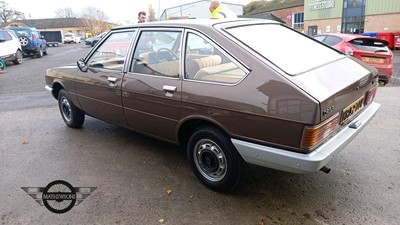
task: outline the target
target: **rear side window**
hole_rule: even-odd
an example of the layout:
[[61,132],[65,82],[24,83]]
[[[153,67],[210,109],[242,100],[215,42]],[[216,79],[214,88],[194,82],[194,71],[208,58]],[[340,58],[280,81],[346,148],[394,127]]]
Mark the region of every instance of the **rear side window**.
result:
[[324,40],[323,42],[328,45],[331,46],[337,45],[338,43],[342,42],[343,39],[339,37],[333,36],[327,36]]
[[226,28],[227,32],[252,49],[266,59],[290,75],[296,75],[322,65],[339,59],[343,57],[342,54],[332,49],[325,46],[318,41],[294,31],[288,27],[278,24],[258,24],[254,25],[248,25]]
[[4,31],[0,31],[0,37],[2,37],[5,41],[9,41],[13,39],[12,38],[10,34],[8,32]]
[[185,60],[185,78],[195,80],[232,84],[238,82],[246,76],[246,73],[231,59],[227,55],[223,50],[219,48],[210,40],[204,37],[202,37],[194,33],[189,32],[187,38]]
[[355,39],[351,41],[350,42],[351,45],[356,48],[360,50],[366,51],[379,52],[388,52],[389,50],[389,49],[386,44],[387,43],[374,39],[367,39],[362,38],[358,39]]

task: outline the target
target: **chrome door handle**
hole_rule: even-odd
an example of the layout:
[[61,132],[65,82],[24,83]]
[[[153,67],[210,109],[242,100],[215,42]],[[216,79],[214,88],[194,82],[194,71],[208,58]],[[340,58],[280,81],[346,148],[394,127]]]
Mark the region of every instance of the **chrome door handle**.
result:
[[173,86],[164,85],[163,88],[164,91],[171,92],[175,92],[177,89],[177,87]]
[[109,77],[106,79],[110,82],[114,82],[114,84],[117,80],[117,78],[115,77]]
[[116,85],[117,79],[116,77],[108,77],[107,79],[109,82],[109,86],[113,87],[117,87],[118,85],[117,83]]

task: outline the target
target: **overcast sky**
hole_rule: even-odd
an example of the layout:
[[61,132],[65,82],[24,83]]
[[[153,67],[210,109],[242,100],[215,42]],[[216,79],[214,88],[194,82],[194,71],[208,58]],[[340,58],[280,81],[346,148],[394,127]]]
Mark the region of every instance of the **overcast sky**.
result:
[[[64,1],[56,0],[11,0],[3,0],[7,2],[12,9],[25,13],[26,19],[32,19],[53,18],[55,15],[55,11],[60,8],[71,8],[76,13],[80,13],[83,8],[93,6],[103,10],[110,19],[111,22],[126,24],[127,23],[137,23],[137,13],[143,10],[147,12],[148,10],[148,4],[152,4],[152,5],[158,18],[158,13],[162,14],[165,9],[184,4],[195,2],[198,0],[181,0],[177,1],[167,0],[62,0]],[[224,2],[244,5],[248,4],[252,0],[221,0]]]

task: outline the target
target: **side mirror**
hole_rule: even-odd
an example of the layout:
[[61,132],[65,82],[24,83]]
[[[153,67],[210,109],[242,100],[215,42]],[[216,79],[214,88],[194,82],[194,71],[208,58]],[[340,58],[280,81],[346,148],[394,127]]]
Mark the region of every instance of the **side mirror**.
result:
[[86,63],[85,63],[83,58],[82,58],[78,60],[77,63],[78,68],[83,72],[87,72],[88,71],[88,67],[87,67]]

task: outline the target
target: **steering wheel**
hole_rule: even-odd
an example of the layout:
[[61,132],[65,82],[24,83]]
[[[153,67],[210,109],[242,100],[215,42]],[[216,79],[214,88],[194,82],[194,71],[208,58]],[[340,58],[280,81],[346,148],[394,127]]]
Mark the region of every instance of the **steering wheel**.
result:
[[156,54],[156,58],[159,63],[163,62],[170,61],[178,59],[177,55],[169,49],[167,48],[161,48],[157,50]]

